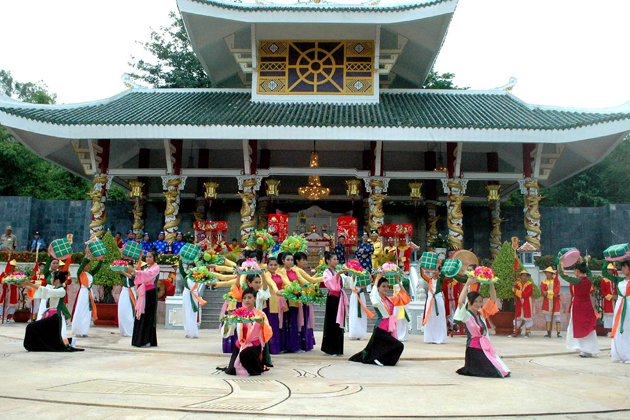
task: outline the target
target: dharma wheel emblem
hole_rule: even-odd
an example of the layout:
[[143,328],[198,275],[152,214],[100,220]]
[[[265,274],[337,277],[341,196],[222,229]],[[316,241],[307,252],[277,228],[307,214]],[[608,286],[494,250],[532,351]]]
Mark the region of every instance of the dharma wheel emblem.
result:
[[363,45],[362,45],[359,43],[357,43],[354,48],[355,51],[360,54],[364,49]]
[[277,52],[279,48],[275,43],[274,43],[269,46],[269,50],[273,53]]

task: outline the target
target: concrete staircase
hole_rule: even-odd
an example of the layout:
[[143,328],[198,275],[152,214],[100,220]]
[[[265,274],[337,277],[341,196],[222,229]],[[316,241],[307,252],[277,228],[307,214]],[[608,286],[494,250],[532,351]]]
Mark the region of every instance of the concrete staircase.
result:
[[[224,303],[223,296],[224,294],[229,292],[229,288],[222,287],[215,290],[206,289],[202,297],[209,303],[203,307],[202,313],[201,328],[204,329],[218,329],[220,325],[219,319],[221,309]],[[325,312],[325,305],[315,305],[313,306],[315,318],[315,331],[322,331],[323,327]],[[372,332],[376,317],[372,320],[368,320],[368,332]],[[346,289],[346,293],[349,298],[351,294],[350,290]],[[372,310],[368,297],[367,307]]]

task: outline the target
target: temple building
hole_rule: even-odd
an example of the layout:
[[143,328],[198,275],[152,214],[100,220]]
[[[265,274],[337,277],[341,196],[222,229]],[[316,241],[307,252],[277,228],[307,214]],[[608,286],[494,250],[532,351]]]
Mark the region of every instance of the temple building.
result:
[[[143,202],[147,197],[164,199],[164,229],[170,242],[180,226],[181,200],[195,201],[195,219],[207,220],[208,198],[241,201],[239,234],[245,238],[269,210],[269,200],[311,200],[321,206],[327,201],[351,200],[355,193],[368,209],[363,225],[369,230],[388,223],[415,223],[415,242],[427,247],[438,232],[438,217],[446,218],[451,249],[467,248],[466,227],[462,222],[464,210],[487,212],[490,241],[484,246],[494,255],[501,243],[501,200],[518,190],[524,195],[523,240],[540,252],[541,220],[539,187],[554,185],[603,160],[630,132],[630,105],[602,110],[562,108],[527,104],[509,92],[514,83],[492,90],[420,90],[439,53],[457,5],[457,0],[428,0],[386,5],[376,1],[354,4],[339,4],[320,0],[279,5],[267,0],[254,3],[224,0],[176,0],[193,48],[214,87],[209,89],[156,89],[141,87],[126,79],[128,89],[111,98],[73,105],[32,105],[0,97],[0,123],[37,155],[93,182],[91,235],[101,236],[106,228],[107,192],[113,182],[129,190],[135,202],[133,226],[139,233],[143,228]],[[385,212],[387,201],[417,203],[419,210],[399,215]],[[467,208],[463,203],[478,203]]]

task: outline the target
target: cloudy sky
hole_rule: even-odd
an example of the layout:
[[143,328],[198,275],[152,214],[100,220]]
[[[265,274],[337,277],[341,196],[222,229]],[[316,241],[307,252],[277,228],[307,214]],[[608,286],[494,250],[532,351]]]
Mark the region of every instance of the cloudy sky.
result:
[[[598,108],[618,106],[630,100],[630,36],[627,20],[630,15],[630,0],[460,0],[446,40],[436,64],[437,71],[456,73],[456,84],[474,89],[486,89],[504,85],[512,75],[519,80],[513,94],[530,103],[572,107]],[[59,103],[72,103],[106,98],[125,90],[119,76],[130,69],[127,64],[131,55],[142,56],[143,51],[136,41],[148,41],[151,28],[169,24],[168,12],[177,10],[175,0],[116,0],[96,1],[74,0],[21,0],[0,2],[0,15],[4,17],[0,30],[0,69],[9,70],[18,81],[44,80],[53,92],[57,93]],[[381,0],[382,5],[392,0]]]

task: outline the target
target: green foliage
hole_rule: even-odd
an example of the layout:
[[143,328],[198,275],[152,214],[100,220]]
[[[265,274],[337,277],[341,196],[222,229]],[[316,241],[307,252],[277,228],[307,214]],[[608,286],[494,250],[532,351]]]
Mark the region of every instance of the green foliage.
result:
[[450,244],[447,237],[441,234],[438,234],[431,242],[431,246],[433,249],[440,248],[450,249]]
[[115,240],[110,231],[107,231],[102,240],[108,252],[104,257],[101,263],[102,264],[101,268],[94,277],[94,284],[103,286],[103,295],[101,301],[103,303],[116,303],[111,293],[113,286],[121,284],[120,275],[109,269],[113,261],[121,259],[121,254]]
[[38,104],[54,104],[58,95],[48,92],[48,86],[41,80],[35,83],[31,82],[21,83],[15,80],[11,75],[10,71],[0,70],[0,91],[8,96],[21,101]]
[[445,89],[462,90],[466,90],[470,87],[460,87],[454,84],[454,80],[455,74],[451,73],[447,73],[439,74],[436,70],[432,69],[427,77],[421,86],[421,89]]
[[211,82],[196,55],[193,51],[181,17],[174,12],[170,12],[169,17],[173,20],[168,27],[160,27],[159,32],[151,29],[150,41],[142,43],[144,49],[154,56],[157,62],[149,62],[132,56],[129,65],[136,71],[130,74],[132,79],[141,80],[157,88],[202,88],[211,87]]
[[[499,253],[493,262],[491,267],[499,280],[495,286],[497,294],[497,297],[503,300],[513,300],[514,296],[512,291],[515,281],[515,276],[514,265],[516,256],[509,243],[505,241]],[[482,285],[480,292],[484,298],[489,296],[489,287],[486,285]],[[518,271],[525,269],[519,259]]]

